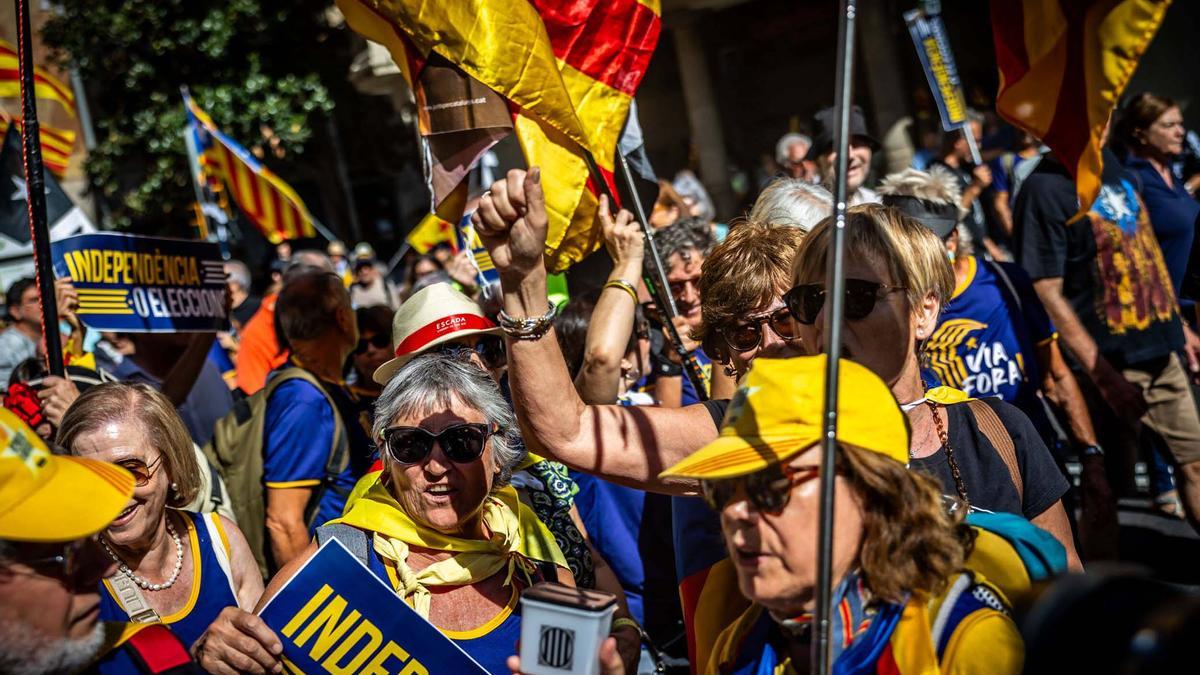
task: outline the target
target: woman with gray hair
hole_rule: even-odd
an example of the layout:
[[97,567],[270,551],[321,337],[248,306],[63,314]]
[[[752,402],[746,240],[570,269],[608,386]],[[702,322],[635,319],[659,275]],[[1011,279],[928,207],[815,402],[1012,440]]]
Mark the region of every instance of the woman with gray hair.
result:
[[[378,398],[373,433],[382,457],[383,469],[340,518],[317,530],[317,540],[272,579],[259,606],[268,601],[318,549],[318,542],[334,537],[362,555],[363,561],[377,577],[490,672],[506,672],[505,662],[519,638],[521,621],[517,600],[522,589],[540,580],[554,580],[573,586],[574,581],[552,535],[507,483],[524,452],[517,442],[517,422],[496,384],[485,371],[463,359],[431,352],[414,358],[397,371]],[[261,624],[246,632],[232,612],[209,631],[231,636],[228,640],[209,640],[209,654],[200,654],[202,666],[211,671],[268,672],[278,663],[278,638]],[[246,650],[247,637],[253,638],[253,649]]]
[[759,195],[748,216],[749,220],[771,226],[794,226],[805,232],[833,212],[833,196],[823,187],[796,178],[780,177],[770,183]]

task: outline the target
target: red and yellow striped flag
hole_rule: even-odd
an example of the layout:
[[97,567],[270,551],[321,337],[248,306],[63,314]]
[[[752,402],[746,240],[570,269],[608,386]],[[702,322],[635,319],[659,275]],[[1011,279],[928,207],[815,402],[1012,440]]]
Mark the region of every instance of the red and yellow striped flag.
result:
[[[40,124],[39,131],[43,161],[46,168],[59,179],[63,177],[69,165],[77,134],[71,130],[58,128]],[[4,114],[0,112],[0,135],[6,133],[12,121]],[[18,130],[22,127],[19,118],[16,122]]]
[[185,95],[185,108],[201,149],[200,163],[202,170],[209,176],[227,186],[229,194],[264,237],[274,244],[287,240],[317,236],[312,218],[303,202],[290,186],[257,160],[250,152],[218,130],[214,122],[190,97]]
[[[75,99],[71,89],[40,66],[35,66],[34,78],[36,98],[59,102],[71,116],[75,116]],[[16,48],[9,42],[0,39],[0,98],[20,98],[19,58]]]
[[597,191],[589,172],[585,152],[590,152],[611,190],[616,147],[634,92],[641,82],[658,39],[661,13],[658,0],[397,0],[338,0],[338,5],[354,30],[387,47],[409,83],[413,83],[430,51],[440,55],[511,102],[514,127],[528,164],[541,166],[550,224],[547,245],[548,266],[558,272],[595,250],[602,240],[595,222]]
[[1081,209],[1087,209],[1095,200],[1101,187],[1101,137],[1111,114],[1145,50],[1160,25],[1171,0],[991,0],[991,15],[997,63],[1001,77],[996,109],[1006,120],[1040,138],[1075,176]]

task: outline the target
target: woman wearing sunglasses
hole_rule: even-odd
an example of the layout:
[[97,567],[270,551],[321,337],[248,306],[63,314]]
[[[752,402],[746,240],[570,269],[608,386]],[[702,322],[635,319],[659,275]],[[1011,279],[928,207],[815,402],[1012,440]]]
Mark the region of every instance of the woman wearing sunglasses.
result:
[[72,455],[110,462],[127,469],[135,478],[135,488],[128,505],[99,536],[103,551],[117,567],[117,573],[102,581],[100,619],[105,621],[166,623],[185,644],[192,645],[226,607],[252,608],[262,594],[263,584],[257,564],[241,532],[233,522],[215,513],[200,514],[182,510],[199,491],[201,477],[191,439],[173,405],[158,391],[144,384],[106,383],[92,387],[78,398],[64,415],[56,441]]
[[[512,654],[520,633],[519,592],[530,584],[547,579],[575,585],[551,533],[520,501],[508,482],[522,455],[516,440],[516,420],[494,381],[481,369],[459,358],[438,354],[417,356],[394,374],[377,401],[373,430],[384,465],[360,498],[350,503],[344,516],[317,530],[317,540],[272,579],[262,602],[278,591],[317,550],[317,542],[326,537],[359,537],[369,557],[363,561],[389,587],[490,672],[508,672],[504,661]],[[277,663],[278,638],[256,621],[256,628],[212,648],[201,663],[207,669],[269,672]],[[250,664],[234,664],[228,645],[235,645],[251,637]],[[234,616],[212,631],[223,636],[238,623]]]
[[[973,407],[959,391],[941,387],[927,390],[921,376],[921,347],[937,326],[937,317],[954,290],[954,276],[942,243],[932,231],[898,211],[877,205],[864,205],[850,209],[846,223],[846,259],[845,320],[841,347],[844,357],[867,367],[888,383],[913,427],[909,466],[939,478],[945,493],[976,510],[1019,514],[1054,535],[1066,549],[1071,568],[1081,569],[1062,499],[1069,487],[1030,420],[1016,408],[995,398]],[[797,323],[798,334],[808,354],[821,353],[824,343],[826,253],[833,220],[827,218],[811,231],[795,256],[795,285],[784,297]]]
[[355,310],[359,336],[358,343],[350,357],[347,380],[348,387],[362,400],[369,404],[378,396],[383,387],[372,378],[375,371],[394,356],[391,346],[391,334],[394,311],[385,304],[368,307],[361,307]]
[[[914,672],[1020,673],[1024,648],[1002,592],[979,575],[962,569],[973,542],[960,514],[949,514],[943,506],[940,485],[925,475],[905,469],[909,458],[909,426],[886,384],[861,365],[844,360],[840,376],[833,561],[834,590],[831,635],[834,671],[844,673]],[[699,479],[706,502],[719,514],[724,543],[735,570],[737,586],[751,605],[718,636],[703,673],[806,672],[812,648],[812,614],[815,605],[818,487],[823,429],[823,381],[826,362],[824,357],[759,360],[732,402],[718,439],[663,473],[664,477]],[[807,382],[816,385],[798,389],[795,382]]]

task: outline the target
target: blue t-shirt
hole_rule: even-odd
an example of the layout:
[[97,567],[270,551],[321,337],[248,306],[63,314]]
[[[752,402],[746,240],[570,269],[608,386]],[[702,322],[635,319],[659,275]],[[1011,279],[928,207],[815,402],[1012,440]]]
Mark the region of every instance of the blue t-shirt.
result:
[[[687,374],[685,369],[682,380],[682,397],[681,401],[683,406],[699,403],[700,399],[697,395],[696,391]],[[704,373],[706,382],[711,383],[712,367],[712,362],[702,349],[698,348],[693,352],[699,362]]]
[[[1015,153],[1004,153],[988,163],[993,178],[992,187],[995,191],[1008,193],[1010,206],[1013,200],[1012,189],[1013,178],[1017,168],[1027,158]],[[1009,156],[1013,157],[1010,164],[1005,160]]]
[[[294,379],[279,385],[268,400],[264,424],[264,481],[269,488],[319,487],[325,478],[325,468],[329,459],[335,426],[334,411],[323,393],[307,381]],[[350,457],[346,469],[336,476],[330,487],[323,492],[310,528],[310,535],[316,527],[342,515],[347,496],[357,481],[368,469],[373,458],[369,439],[357,416],[351,414],[350,405],[346,405],[342,414],[343,424],[349,437]],[[329,393],[336,401],[340,392],[331,387]],[[340,394],[350,402],[348,394]]]
[[1178,296],[1187,267],[1196,228],[1200,221],[1200,204],[1187,193],[1178,177],[1174,177],[1173,186],[1168,186],[1158,172],[1148,160],[1130,156],[1125,163],[1127,169],[1133,174],[1137,188],[1148,212],[1152,229],[1158,242],[1174,288]]
[[[991,263],[971,256],[966,279],[954,291],[927,346],[933,378],[936,382],[960,389],[975,398],[997,397],[1018,407],[1040,427],[1045,421],[1044,410],[1037,394],[1042,378],[1037,358],[1037,347],[1057,337],[1055,329],[1023,269],[1011,263]],[[1012,289],[997,275],[993,266],[999,264],[1012,284]]]

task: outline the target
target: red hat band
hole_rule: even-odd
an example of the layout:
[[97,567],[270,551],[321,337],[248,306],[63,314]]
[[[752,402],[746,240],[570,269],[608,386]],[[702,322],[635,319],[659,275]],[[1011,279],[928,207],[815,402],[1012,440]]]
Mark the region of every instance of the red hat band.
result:
[[496,324],[485,317],[474,314],[456,314],[440,318],[436,321],[426,325],[415,331],[406,337],[396,346],[395,353],[397,357],[405,356],[419,351],[434,341],[446,335],[468,330],[475,331],[490,330],[496,328]]

